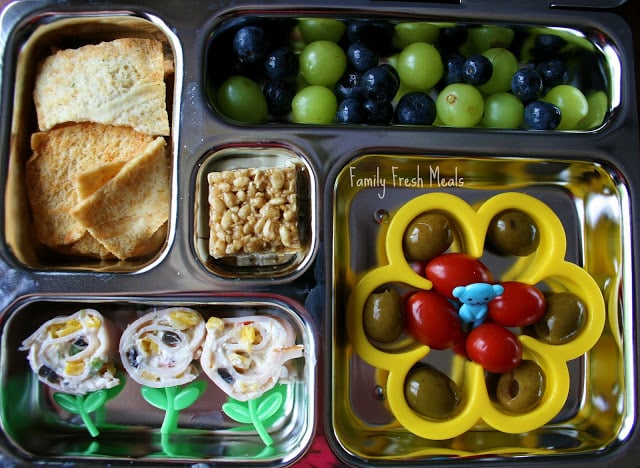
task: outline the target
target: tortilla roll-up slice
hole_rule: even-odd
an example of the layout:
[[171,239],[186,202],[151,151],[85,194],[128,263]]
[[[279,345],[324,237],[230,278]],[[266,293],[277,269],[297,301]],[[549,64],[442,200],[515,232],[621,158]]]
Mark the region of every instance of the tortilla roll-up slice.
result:
[[197,362],[200,356],[201,347],[205,334],[205,324],[201,315],[195,310],[183,307],[174,307],[148,313],[128,325],[122,335],[119,351],[123,366],[132,379],[144,386],[162,388],[186,384],[197,378],[200,372]]
[[271,316],[252,316],[248,317],[224,318],[211,317],[207,322],[207,334],[202,352],[201,363],[202,369],[215,384],[228,395],[239,401],[247,401],[258,397],[275,386],[281,378],[288,376],[288,370],[285,365],[287,361],[304,356],[304,346],[295,344],[295,334],[291,325],[287,322]]
[[101,315],[98,311],[91,309],[83,309],[71,315],[56,317],[46,322],[28,338],[23,341],[21,350],[28,351],[28,358],[31,368],[41,382],[54,389],[69,394],[80,395],[117,386],[120,382],[116,376],[117,346],[120,336],[120,329]]

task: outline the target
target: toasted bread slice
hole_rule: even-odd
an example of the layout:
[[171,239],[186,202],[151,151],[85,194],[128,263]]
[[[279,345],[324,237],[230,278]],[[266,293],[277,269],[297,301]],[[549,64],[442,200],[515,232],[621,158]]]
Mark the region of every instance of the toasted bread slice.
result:
[[77,175],[97,170],[98,168],[128,161],[144,153],[156,137],[136,132],[128,127],[120,127],[90,123],[80,123],[57,128],[47,132],[40,132],[32,135],[31,144],[33,153],[26,165],[27,192],[32,211],[37,238],[44,244],[53,247],[68,245],[77,241],[85,234],[86,228],[69,212],[80,202],[77,186]]
[[80,239],[73,244],[71,246],[66,253],[70,253],[74,255],[84,256],[103,259],[114,258],[113,254],[99,242],[87,231]]
[[61,50],[43,60],[37,73],[34,90],[34,99],[40,132],[49,130],[60,124],[70,122],[91,122],[130,127],[140,132],[152,135],[169,135],[169,125],[166,107],[166,86],[164,80],[165,65],[162,44],[154,39],[124,38],[93,45],[88,45],[75,49]]
[[146,244],[168,219],[170,199],[170,173],[169,162],[165,151],[166,143],[162,137],[158,137],[142,154],[124,164],[116,175],[72,209],[71,213],[96,239],[119,259],[125,259],[131,257],[141,245]]

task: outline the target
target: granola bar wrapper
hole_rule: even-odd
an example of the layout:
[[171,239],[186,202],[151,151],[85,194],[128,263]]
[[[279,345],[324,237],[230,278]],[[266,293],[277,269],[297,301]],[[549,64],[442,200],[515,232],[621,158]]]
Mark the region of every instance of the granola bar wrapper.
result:
[[98,311],[91,309],[82,309],[71,315],[56,317],[46,322],[29,337],[22,342],[21,350],[28,351],[28,359],[31,369],[42,383],[60,392],[77,395],[83,395],[91,392],[114,387],[120,383],[116,376],[117,348],[121,330],[101,315]]
[[119,350],[122,363],[129,376],[138,383],[150,387],[161,388],[185,384],[197,378],[200,372],[198,361],[205,332],[205,323],[201,315],[195,310],[183,307],[173,307],[148,313],[128,325],[122,335]]
[[269,316],[252,316],[248,317],[224,318],[211,317],[207,322],[207,333],[201,357],[201,365],[203,370],[216,385],[229,396],[240,401],[247,401],[258,397],[276,385],[280,380],[289,378],[291,370],[287,365],[287,361],[304,356],[304,346],[295,344],[295,334],[290,324],[277,318]]

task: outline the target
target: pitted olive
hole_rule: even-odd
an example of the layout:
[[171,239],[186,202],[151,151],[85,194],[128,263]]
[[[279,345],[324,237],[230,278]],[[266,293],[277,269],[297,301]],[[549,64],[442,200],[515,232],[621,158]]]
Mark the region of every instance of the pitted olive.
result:
[[497,383],[496,394],[496,398],[499,404],[506,409],[515,413],[523,413],[534,409],[539,403],[544,393],[545,385],[545,378],[542,369],[534,362],[530,360],[523,360],[515,369],[507,373],[501,374]]
[[409,261],[428,261],[445,252],[449,247],[453,241],[453,229],[449,220],[446,216],[440,213],[431,212],[433,213],[423,213],[411,221],[404,234],[403,241],[403,248],[405,255]]
[[526,256],[534,252],[537,248],[539,244],[539,233],[536,225],[529,216],[520,210],[513,209],[504,211],[495,216],[490,223],[487,233],[487,240],[492,247],[499,252],[506,255],[521,256]]
[[460,390],[454,381],[445,374],[431,366],[421,365],[412,369],[408,374],[405,381],[404,391],[406,400],[409,406],[420,415],[436,419],[442,419],[450,417],[457,407],[460,401]]
[[582,300],[574,294],[567,292],[549,293],[546,298],[546,306],[545,313],[542,318],[533,325],[535,335],[542,340],[551,344],[562,344],[567,342],[574,338],[581,330],[584,324],[586,311],[586,306]]
[[363,314],[363,324],[365,333],[371,339],[383,343],[388,343],[397,339],[402,333],[404,329],[404,303],[402,297],[395,289],[390,288],[380,292],[375,292],[370,295],[365,303]]

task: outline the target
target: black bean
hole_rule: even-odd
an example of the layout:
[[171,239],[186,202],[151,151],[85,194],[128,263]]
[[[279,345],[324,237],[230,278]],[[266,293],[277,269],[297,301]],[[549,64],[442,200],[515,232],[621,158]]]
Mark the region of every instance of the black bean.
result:
[[88,346],[88,344],[83,337],[78,337],[72,344],[69,350],[69,355],[72,356],[79,353]]
[[73,342],[73,346],[75,346],[79,348],[84,348],[88,346],[88,344],[84,337],[79,337]]
[[175,333],[170,331],[165,331],[162,336],[162,342],[167,345],[170,346],[174,346],[178,345],[181,341],[181,339],[178,334]]
[[229,369],[224,368],[220,368],[219,370],[218,368],[218,373],[223,380],[228,384],[232,384],[234,380],[234,378],[228,370]]
[[139,366],[138,359],[138,353],[135,347],[131,347],[133,348],[128,349],[126,353],[126,356],[129,363],[133,368],[137,368]]
[[43,378],[47,380],[49,382],[55,384],[59,382],[60,380],[60,376],[52,369],[44,365],[43,365],[39,368],[38,373],[38,375]]

